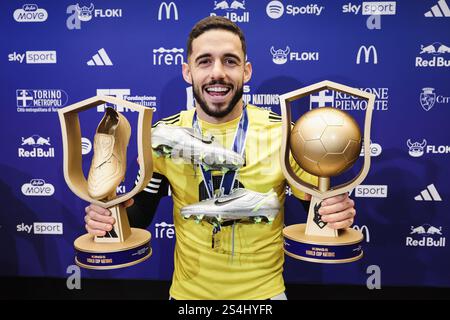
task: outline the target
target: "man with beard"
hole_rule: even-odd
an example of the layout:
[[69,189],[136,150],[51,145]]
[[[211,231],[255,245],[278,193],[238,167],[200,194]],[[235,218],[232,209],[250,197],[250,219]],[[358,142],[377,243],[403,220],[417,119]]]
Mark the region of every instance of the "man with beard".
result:
[[[248,223],[233,220],[218,227],[205,220],[200,222],[183,218],[180,213],[182,208],[213,196],[222,186],[222,172],[213,172],[211,182],[205,181],[205,175],[201,173],[201,167],[182,163],[162,157],[154,157],[154,174],[148,187],[127,204],[131,226],[145,228],[150,225],[160,199],[167,194],[169,183],[174,203],[174,219],[176,238],[173,280],[169,295],[175,299],[285,299],[285,287],[282,275],[284,259],[282,230],[284,210],[283,205],[272,223]],[[280,167],[281,117],[275,113],[244,103],[242,97],[244,84],[250,80],[253,66],[246,59],[246,46],[244,36],[240,28],[226,18],[220,17],[208,17],[198,22],[191,31],[187,45],[187,63],[182,65],[183,78],[194,87],[195,109],[181,112],[158,122],[169,126],[194,128],[203,134],[210,133],[226,148],[233,150],[237,134],[244,128],[245,138],[241,139],[241,151],[246,163],[237,172],[230,189],[243,188],[264,194],[273,188],[280,203],[284,204],[286,183]],[[345,194],[323,200],[321,210],[322,220],[335,229],[346,228],[352,224],[355,213],[353,201]],[[86,227],[89,233],[100,236],[111,230],[114,222],[108,210],[91,205],[86,208]],[[301,170],[292,159],[291,164],[300,178],[313,184],[317,183],[317,178]],[[307,207],[310,196],[293,189],[293,193]],[[248,123],[241,127],[243,121]]]

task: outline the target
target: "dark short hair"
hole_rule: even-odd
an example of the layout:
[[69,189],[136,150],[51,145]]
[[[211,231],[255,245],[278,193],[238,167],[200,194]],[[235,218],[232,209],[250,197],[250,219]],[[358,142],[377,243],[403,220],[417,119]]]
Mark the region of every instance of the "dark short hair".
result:
[[213,29],[217,29],[226,30],[238,35],[241,41],[242,48],[245,58],[246,54],[246,43],[244,35],[241,29],[234,23],[228,19],[224,17],[218,16],[210,16],[201,20],[195,24],[190,33],[187,44],[187,58],[189,58],[192,52],[192,43],[194,39],[195,39],[205,32]]

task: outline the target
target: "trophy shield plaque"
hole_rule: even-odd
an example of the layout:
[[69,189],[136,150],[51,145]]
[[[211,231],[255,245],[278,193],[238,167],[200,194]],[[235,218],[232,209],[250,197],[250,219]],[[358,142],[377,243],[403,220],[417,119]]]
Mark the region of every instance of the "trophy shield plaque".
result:
[[[283,229],[284,243],[284,250],[286,254],[296,259],[312,262],[323,263],[343,263],[355,261],[363,257],[363,252],[361,244],[363,237],[362,232],[349,228],[336,230],[329,227],[322,219],[319,211],[323,199],[345,193],[360,184],[367,176],[370,165],[370,133],[371,121],[375,98],[373,94],[337,83],[329,81],[324,81],[281,95],[280,100],[283,125],[281,155],[281,165],[283,173],[291,186],[312,196],[306,224],[299,224],[288,226]],[[363,140],[357,122],[347,113],[339,109],[323,106],[304,113],[291,129],[292,120],[291,115],[292,102],[323,90],[333,90],[354,96],[367,101],[364,123],[364,159],[361,170],[354,178],[347,182],[336,186],[331,186],[330,177],[339,175],[353,165],[359,157]],[[296,175],[289,161],[291,154],[300,167],[305,171],[318,177],[318,186],[303,181]]]
[[[88,202],[110,210],[115,221],[112,230],[102,237],[86,234],[79,237],[75,240],[74,245],[76,252],[75,263],[81,267],[100,270],[115,269],[130,266],[146,260],[151,256],[152,250],[150,246],[151,234],[146,230],[130,227],[126,210],[122,204],[145,188],[150,181],[153,171],[151,143],[151,127],[153,110],[124,100],[108,96],[95,96],[58,110],[62,133],[64,170],[64,178],[71,191],[80,198]],[[119,196],[114,191],[106,196],[94,194],[82,170],[82,158],[81,133],[79,117],[79,113],[106,103],[134,110],[138,115],[136,135],[137,141],[138,159],[140,174],[134,188],[129,192]],[[117,121],[116,126],[122,121],[126,127],[128,140],[131,133],[131,129],[126,118],[111,108],[104,117],[97,130],[105,126],[105,122]],[[101,157],[108,152],[112,152],[108,144],[119,143],[120,137],[109,137],[105,135],[106,140],[97,141],[96,133],[94,144],[94,157],[92,165],[97,161],[95,152],[96,142],[101,147],[99,151]],[[127,139],[121,146],[123,156],[126,157]],[[97,185],[101,187],[105,180],[98,180]],[[89,174],[91,179],[92,166]],[[124,165],[122,170],[127,170]],[[110,159],[108,163],[114,162]]]

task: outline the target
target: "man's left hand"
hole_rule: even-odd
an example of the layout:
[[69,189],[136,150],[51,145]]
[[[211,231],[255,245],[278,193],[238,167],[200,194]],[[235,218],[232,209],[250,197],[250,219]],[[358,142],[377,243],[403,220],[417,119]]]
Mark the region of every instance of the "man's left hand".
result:
[[323,221],[327,223],[330,228],[335,229],[343,229],[349,227],[353,224],[356,213],[354,206],[354,201],[350,199],[348,193],[343,194],[328,198],[323,200],[321,204],[321,208],[319,210],[319,214],[321,214]]

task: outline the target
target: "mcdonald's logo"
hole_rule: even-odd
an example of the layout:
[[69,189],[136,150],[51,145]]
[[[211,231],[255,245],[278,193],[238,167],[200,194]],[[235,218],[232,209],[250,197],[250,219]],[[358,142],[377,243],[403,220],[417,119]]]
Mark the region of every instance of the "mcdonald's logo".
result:
[[366,241],[368,244],[370,241],[370,233],[368,227],[365,225],[361,226],[361,227],[357,225],[353,225],[353,227],[352,228],[359,231],[363,234]]
[[168,5],[166,2],[162,2],[159,8],[158,13],[158,21],[161,21],[162,19],[162,14],[164,9],[165,11],[165,18],[166,20],[170,20],[171,18],[171,13],[173,8],[173,12],[174,20],[178,21],[178,11],[177,7],[174,2],[170,2]]
[[359,64],[360,64],[361,52],[364,52],[364,61],[365,63],[369,63],[371,52],[373,53],[373,64],[377,64],[378,62],[377,52],[375,47],[372,45],[371,44],[368,48],[364,45],[362,45],[359,49],[357,54],[356,63]]

